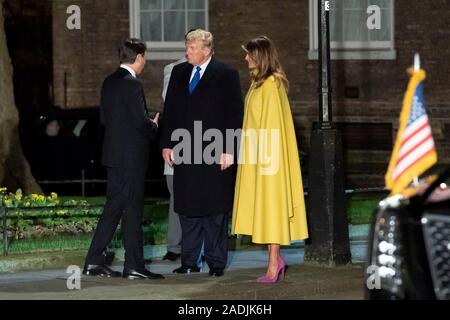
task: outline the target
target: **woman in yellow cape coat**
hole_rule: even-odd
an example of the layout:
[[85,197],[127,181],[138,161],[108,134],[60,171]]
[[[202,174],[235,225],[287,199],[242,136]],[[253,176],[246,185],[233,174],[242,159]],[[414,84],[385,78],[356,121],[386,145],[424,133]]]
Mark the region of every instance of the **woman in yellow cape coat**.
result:
[[280,245],[290,245],[292,240],[300,240],[308,238],[307,222],[298,149],[292,116],[287,94],[287,80],[279,64],[275,48],[267,37],[262,36],[252,40],[243,47],[247,54],[246,59],[252,72],[253,81],[245,101],[245,110],[236,183],[232,223],[232,234],[251,235],[254,243],[269,244],[269,261],[266,275],[258,278],[258,282],[269,283],[276,282],[280,273],[284,274],[284,260],[280,254]]

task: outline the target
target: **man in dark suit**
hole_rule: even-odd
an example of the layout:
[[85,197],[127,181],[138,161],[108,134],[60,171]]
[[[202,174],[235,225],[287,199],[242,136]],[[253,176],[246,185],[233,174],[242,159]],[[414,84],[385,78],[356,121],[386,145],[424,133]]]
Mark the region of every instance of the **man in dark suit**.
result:
[[145,267],[143,252],[143,237],[142,224],[144,204],[144,191],[145,177],[148,163],[150,139],[157,133],[159,113],[152,119],[148,116],[144,93],[142,85],[136,78],[144,69],[146,47],[144,43],[136,39],[130,39],[124,41],[119,49],[120,67],[105,79],[102,88],[100,110],[101,121],[105,128],[105,133],[103,145],[102,162],[107,168],[107,198],[103,213],[99,221],[89,250],[86,259],[86,263],[83,271],[84,275],[115,277],[122,275],[112,270],[105,265],[102,252],[111,241],[120,219],[125,251],[125,262],[122,276],[127,278],[154,279],[160,279],[164,276],[148,271]]
[[[221,152],[214,154],[214,163],[203,157],[204,153],[208,151],[209,142],[202,141],[203,132],[214,130],[221,133],[223,146],[227,145],[225,138],[227,129],[235,130],[242,127],[243,101],[238,72],[232,68],[216,60],[213,56],[213,38],[212,33],[199,29],[188,33],[186,37],[186,55],[187,61],[174,67],[167,92],[164,111],[164,126],[162,130],[161,143],[165,162],[174,167],[174,209],[180,216],[182,231],[182,245],[181,266],[173,271],[177,273],[198,272],[197,262],[203,242],[205,259],[210,269],[210,276],[222,276],[227,262],[228,248],[228,215],[232,208],[235,176],[232,167],[236,153],[236,148],[221,148]],[[188,148],[177,154],[178,142],[171,134],[175,136],[182,131],[189,133],[191,143]],[[186,160],[188,154],[193,156]]]

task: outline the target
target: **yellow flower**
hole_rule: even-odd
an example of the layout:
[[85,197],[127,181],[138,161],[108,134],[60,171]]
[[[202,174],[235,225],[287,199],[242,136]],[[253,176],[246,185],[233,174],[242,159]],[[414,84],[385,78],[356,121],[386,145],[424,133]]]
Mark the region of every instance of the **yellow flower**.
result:
[[32,194],[31,196],[33,200],[36,200],[40,197],[36,194]]
[[41,201],[45,200],[45,197],[43,195],[39,195],[38,198],[39,201]]
[[56,214],[61,216],[64,215],[65,215],[65,210],[59,210],[55,212],[57,213]]
[[57,193],[53,192],[51,194],[51,199],[56,200],[58,197]]
[[26,202],[25,202],[24,206],[27,207],[28,207],[32,204],[28,201]]
[[16,194],[15,197],[16,200],[19,201],[22,199],[22,195],[20,194]]
[[6,199],[5,198],[4,203],[6,206],[9,206],[13,203],[12,202],[10,199]]
[[0,192],[4,192],[8,190],[7,189],[6,187],[2,187],[1,189],[0,187]]

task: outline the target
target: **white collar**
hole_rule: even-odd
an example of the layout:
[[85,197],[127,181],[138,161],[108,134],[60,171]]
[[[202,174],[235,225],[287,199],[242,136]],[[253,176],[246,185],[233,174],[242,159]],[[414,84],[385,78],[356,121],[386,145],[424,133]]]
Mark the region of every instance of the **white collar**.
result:
[[[202,65],[198,66],[199,67],[201,68],[201,72],[203,73],[206,69],[210,62],[212,58],[212,56],[210,56]],[[195,72],[195,68],[196,70],[197,66],[194,66],[194,70]]]
[[133,77],[136,78],[136,74],[134,70],[128,66],[124,64],[121,64],[120,67],[125,69],[130,72]]

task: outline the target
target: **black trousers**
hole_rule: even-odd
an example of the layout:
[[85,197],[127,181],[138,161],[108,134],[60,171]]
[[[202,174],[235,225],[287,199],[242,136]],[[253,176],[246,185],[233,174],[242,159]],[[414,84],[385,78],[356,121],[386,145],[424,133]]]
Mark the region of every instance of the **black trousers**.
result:
[[131,269],[140,269],[144,268],[143,246],[143,235],[142,226],[144,203],[145,170],[140,168],[107,168],[107,198],[102,215],[99,220],[93,239],[86,258],[86,264],[103,264],[104,262],[102,253],[111,241],[121,219],[121,224],[123,243],[125,250],[125,260],[124,267]]
[[204,244],[204,253],[206,262],[210,269],[219,270],[223,270],[226,266],[228,254],[228,214],[220,214],[211,216],[189,217],[180,214],[180,220],[182,231],[182,239],[181,260],[182,266],[192,268],[197,267],[197,262],[203,242]]

